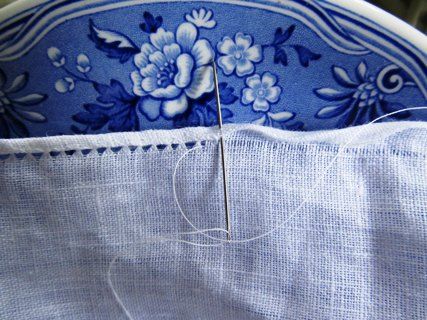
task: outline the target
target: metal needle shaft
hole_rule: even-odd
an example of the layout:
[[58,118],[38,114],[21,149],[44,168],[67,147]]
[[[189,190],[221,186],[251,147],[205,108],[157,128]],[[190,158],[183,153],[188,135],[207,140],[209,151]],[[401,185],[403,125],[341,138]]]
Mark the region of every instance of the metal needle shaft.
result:
[[213,73],[217,111],[218,124],[220,132],[219,144],[220,146],[220,154],[222,167],[223,187],[224,201],[224,205],[226,216],[227,240],[231,240],[231,231],[230,214],[228,198],[227,179],[226,157],[225,154],[225,146],[223,137],[222,132],[222,117],[220,97],[219,86],[218,81],[217,70],[215,61],[212,61]]

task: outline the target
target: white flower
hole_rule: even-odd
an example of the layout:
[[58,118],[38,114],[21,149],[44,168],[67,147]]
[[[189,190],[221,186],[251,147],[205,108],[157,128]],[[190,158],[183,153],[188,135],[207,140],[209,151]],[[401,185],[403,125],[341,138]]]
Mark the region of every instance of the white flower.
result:
[[75,83],[73,79],[69,77],[65,77],[65,78],[57,80],[55,84],[55,89],[60,93],[64,93],[73,91],[75,87]]
[[55,47],[52,47],[47,50],[48,57],[52,62],[52,64],[56,67],[62,67],[65,63],[65,57],[59,49]]
[[77,58],[77,67],[78,71],[82,73],[86,73],[90,71],[91,69],[90,61],[87,55],[83,54],[79,54]]
[[214,89],[213,76],[213,70],[210,64],[214,57],[214,52],[209,42],[205,39],[198,39],[198,30],[193,24],[186,22],[177,27],[176,34],[160,28],[154,33],[150,34],[150,42],[142,45],[141,52],[134,57],[134,62],[138,70],[131,73],[133,84],[133,91],[136,95],[145,97],[140,104],[141,111],[151,120],[157,119],[161,115],[169,119],[186,111],[188,106],[188,98],[197,99],[206,92],[210,92]]
[[271,103],[276,103],[279,99],[281,92],[281,88],[275,85],[277,81],[277,77],[269,72],[265,72],[261,77],[257,74],[247,78],[246,81],[247,87],[243,89],[242,94],[241,102],[246,105],[252,104],[253,111],[260,111],[265,112],[269,110]]
[[206,11],[205,7],[198,10],[194,9],[192,10],[192,14],[187,14],[186,13],[185,18],[187,21],[192,23],[198,27],[203,28],[210,29],[215,27],[216,23],[216,21],[210,19],[214,16],[211,10]]
[[260,45],[255,45],[251,46],[253,41],[251,36],[240,32],[235,35],[234,42],[230,37],[226,36],[217,44],[217,48],[220,53],[224,55],[218,59],[218,64],[222,69],[226,75],[229,75],[236,71],[237,76],[241,77],[254,73],[254,63],[260,62],[262,59],[262,50]]

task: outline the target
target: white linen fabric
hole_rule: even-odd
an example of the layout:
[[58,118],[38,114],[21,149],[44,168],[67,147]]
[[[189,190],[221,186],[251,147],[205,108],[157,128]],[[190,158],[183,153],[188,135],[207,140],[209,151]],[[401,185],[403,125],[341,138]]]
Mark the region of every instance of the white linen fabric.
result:
[[[379,124],[322,132],[289,132],[250,125],[227,126],[225,133],[233,242],[228,243],[210,239],[200,234],[177,234],[195,231],[182,216],[174,199],[172,177],[179,158],[176,174],[177,197],[184,212],[197,228],[226,228],[216,128],[190,128],[168,131],[152,131],[101,135],[0,140],[0,319],[347,319],[427,319],[427,124],[419,121]],[[224,233],[216,231],[207,235],[225,239]],[[266,236],[251,241],[237,242],[269,232]],[[187,240],[194,244],[167,239]]]

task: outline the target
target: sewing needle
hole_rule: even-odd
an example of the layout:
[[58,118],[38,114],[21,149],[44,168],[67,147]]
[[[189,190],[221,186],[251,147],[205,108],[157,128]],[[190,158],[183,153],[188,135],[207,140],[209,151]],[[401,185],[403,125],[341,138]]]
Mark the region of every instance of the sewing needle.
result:
[[222,168],[223,187],[224,201],[224,205],[226,216],[227,240],[231,240],[231,232],[230,215],[228,199],[227,180],[226,161],[224,149],[225,150],[224,140],[222,133],[222,113],[221,108],[219,88],[217,72],[216,64],[214,60],[212,62],[213,71],[213,75],[215,90],[216,103],[217,107],[217,111],[218,125],[220,133],[219,143],[220,147],[220,153]]

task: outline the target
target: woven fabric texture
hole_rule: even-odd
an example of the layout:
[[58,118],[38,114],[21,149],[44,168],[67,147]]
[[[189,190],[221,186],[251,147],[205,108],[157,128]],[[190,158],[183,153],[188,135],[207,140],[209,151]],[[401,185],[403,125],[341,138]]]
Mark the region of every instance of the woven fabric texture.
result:
[[[0,319],[6,319],[250,319],[426,319],[427,312],[427,124],[402,122],[375,125],[318,133],[295,133],[253,126],[233,126],[226,135],[226,145],[233,240],[245,240],[272,230],[268,235],[252,241],[226,243],[210,239],[201,234],[181,235],[177,233],[194,231],[181,215],[174,200],[172,178],[178,160],[186,152],[176,169],[176,190],[180,205],[191,222],[199,229],[226,228],[218,145],[213,129],[192,128],[169,131],[103,135],[79,142],[79,136],[73,137],[80,150],[48,154],[46,148],[61,150],[64,144],[61,138],[0,142],[0,237]],[[223,232],[208,232],[210,236],[226,239]],[[18,153],[24,149],[27,154],[29,144],[34,148],[34,155]],[[118,148],[99,149],[106,145],[113,140]],[[154,145],[150,149],[143,144],[151,136]],[[349,139],[355,140],[345,147]],[[189,241],[195,245],[173,239]]]

